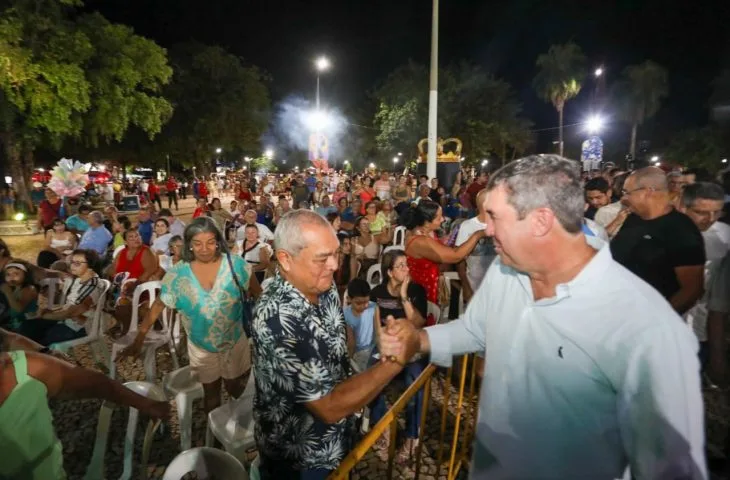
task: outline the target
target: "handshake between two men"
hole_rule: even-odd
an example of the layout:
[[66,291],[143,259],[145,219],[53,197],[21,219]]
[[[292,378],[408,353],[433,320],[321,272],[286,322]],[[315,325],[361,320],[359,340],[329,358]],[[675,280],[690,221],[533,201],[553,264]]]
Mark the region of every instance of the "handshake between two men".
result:
[[427,353],[429,350],[429,343],[428,336],[424,330],[418,329],[406,318],[396,319],[390,315],[386,318],[385,325],[381,325],[380,322],[376,322],[377,346],[379,352],[381,356],[381,361],[391,361],[403,366],[417,353]]

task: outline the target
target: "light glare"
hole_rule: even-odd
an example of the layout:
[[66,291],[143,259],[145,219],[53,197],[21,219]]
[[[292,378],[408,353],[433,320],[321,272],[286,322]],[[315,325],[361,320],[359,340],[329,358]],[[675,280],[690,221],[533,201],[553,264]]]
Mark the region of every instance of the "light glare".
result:
[[330,67],[330,63],[328,59],[326,57],[322,56],[321,56],[315,62],[317,70],[321,72],[326,70]]
[[590,133],[598,133],[602,130],[604,122],[602,117],[598,115],[590,116],[586,122],[586,130]]

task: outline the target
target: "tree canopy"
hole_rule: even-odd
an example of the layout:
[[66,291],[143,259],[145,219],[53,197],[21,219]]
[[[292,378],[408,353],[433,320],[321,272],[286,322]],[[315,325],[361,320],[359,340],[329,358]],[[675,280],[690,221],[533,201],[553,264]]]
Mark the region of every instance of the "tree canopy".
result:
[[176,161],[208,170],[211,166],[214,150],[220,146],[226,152],[258,152],[260,148],[260,138],[268,126],[271,107],[268,75],[257,67],[244,64],[243,60],[229,53],[220,47],[189,43],[174,47],[171,51],[172,62],[176,72],[175,77],[165,92],[175,106],[175,111],[160,140],[160,149],[171,154]]
[[79,14],[80,0],[11,0],[0,7],[0,135],[18,196],[22,202],[29,203],[28,185],[32,169],[33,152],[43,141],[58,146],[67,138],[80,138],[95,146],[99,140],[120,140],[130,126],[137,126],[151,136],[158,133],[171,112],[172,106],[159,94],[172,75],[164,50],[153,42],[134,34],[131,28],[110,23],[98,14]]
[[[531,122],[522,117],[522,108],[509,84],[473,65],[463,63],[439,71],[439,88],[438,127],[439,137],[460,137],[464,143],[464,153],[468,164],[475,164],[488,156],[497,156],[505,161],[509,153],[523,152],[530,147],[532,140],[530,132]],[[378,87],[373,94],[378,106],[373,120],[378,131],[376,140],[379,150],[389,156],[398,151],[412,151],[420,139],[426,137],[428,106],[428,70],[423,66],[410,62],[393,71],[383,84]]]

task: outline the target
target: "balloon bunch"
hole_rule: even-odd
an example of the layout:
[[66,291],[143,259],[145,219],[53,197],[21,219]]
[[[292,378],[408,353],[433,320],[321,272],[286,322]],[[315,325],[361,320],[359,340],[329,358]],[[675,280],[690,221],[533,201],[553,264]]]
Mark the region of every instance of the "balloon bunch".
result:
[[62,158],[54,168],[51,173],[51,179],[47,186],[61,197],[73,197],[81,194],[85,192],[89,179],[86,166],[78,161]]

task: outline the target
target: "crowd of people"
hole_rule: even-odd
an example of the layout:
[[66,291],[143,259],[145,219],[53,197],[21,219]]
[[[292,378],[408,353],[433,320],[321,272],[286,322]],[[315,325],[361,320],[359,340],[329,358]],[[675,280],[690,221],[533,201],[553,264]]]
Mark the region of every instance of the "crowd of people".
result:
[[[65,392],[64,379],[74,376],[77,386],[101,376],[53,357],[55,344],[83,337],[99,302],[114,320],[103,328],[107,337],[130,339],[116,362],[140,355],[147,335],[167,308],[176,311],[187,337],[187,360],[203,386],[206,414],[221,405],[221,386],[233,397],[241,396],[250,371],[256,384],[254,413],[261,479],[325,479],[340,463],[356,440],[356,414],[369,405],[371,424],[385,415],[385,388],[399,376],[407,388],[430,362],[449,367],[455,354],[478,352],[483,378],[472,470],[476,478],[621,478],[627,469],[634,478],[706,478],[701,388],[723,389],[727,386],[725,326],[730,308],[730,232],[730,173],[715,180],[703,171],[667,172],[653,166],[625,172],[611,165],[601,171],[582,173],[578,163],[549,154],[522,158],[493,173],[463,169],[443,186],[438,179],[390,172],[347,174],[341,172],[248,176],[210,187],[204,182],[194,182],[195,212],[187,224],[174,213],[181,187],[172,176],[165,182],[169,208],[162,208],[157,187],[137,185],[148,204],[134,215],[119,212],[113,201],[103,207],[68,206],[48,188],[37,217],[46,239],[35,263],[15,259],[0,239],[0,325],[4,328],[0,369],[0,421],[29,407],[43,413],[27,431],[1,429],[0,446],[13,444],[14,462],[0,464],[0,478],[26,472],[26,478],[58,478],[61,450],[52,428],[44,392]],[[105,377],[97,387],[79,388],[81,396],[99,396],[164,417],[170,408],[139,398]],[[396,461],[408,465],[420,440],[421,390],[407,406],[405,441],[397,450]],[[155,301],[132,302],[133,290],[154,279],[162,283]],[[49,306],[43,279],[61,281],[64,301]],[[452,287],[459,288],[466,310],[460,318],[450,321]],[[112,281],[112,291],[102,300],[102,278]],[[386,452],[391,435],[385,433],[377,447]],[[32,447],[33,427],[45,433]],[[448,271],[456,272],[458,284],[447,280]],[[224,206],[222,191],[234,198]],[[132,317],[142,319],[131,333]],[[49,448],[56,453],[39,458]]]

